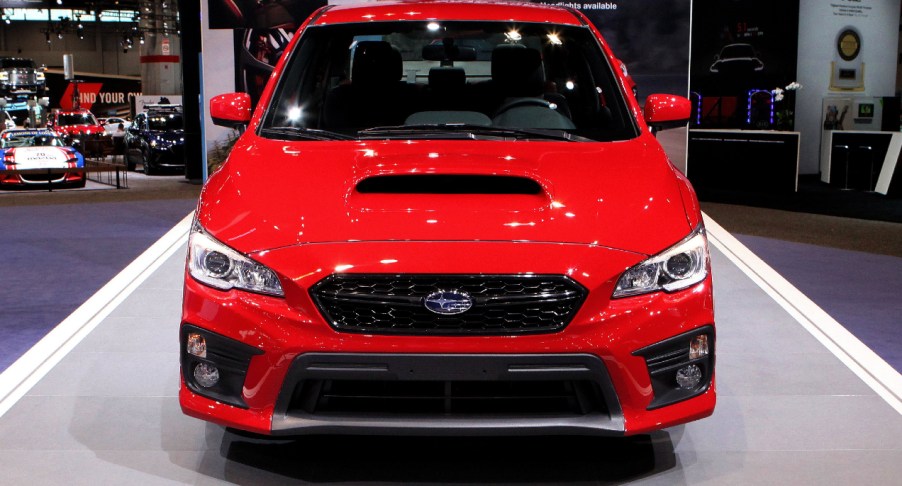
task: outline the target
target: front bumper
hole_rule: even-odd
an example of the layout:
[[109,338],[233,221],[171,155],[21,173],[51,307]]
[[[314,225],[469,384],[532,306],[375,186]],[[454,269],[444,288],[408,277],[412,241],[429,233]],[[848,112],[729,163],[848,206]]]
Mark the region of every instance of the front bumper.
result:
[[85,172],[81,171],[74,171],[63,169],[49,169],[23,172],[15,171],[3,171],[0,175],[0,186],[17,187],[57,185],[81,185],[85,180]]
[[[461,273],[505,273],[529,261],[533,272],[545,274],[566,273],[588,289],[588,297],[571,322],[560,332],[511,336],[404,336],[338,332],[322,319],[306,290],[330,273],[328,269],[301,275],[281,275],[286,293],[285,299],[234,291],[224,292],[206,287],[186,275],[182,335],[192,330],[242,347],[243,368],[231,397],[213,399],[191,380],[196,359],[181,350],[183,373],[179,400],[186,414],[225,425],[261,434],[284,435],[315,433],[427,434],[559,434],[626,435],[644,433],[709,416],[715,406],[713,302],[710,276],[698,285],[674,294],[658,293],[617,300],[609,299],[619,271],[636,263],[643,256],[578,245],[524,244],[506,246],[504,253],[493,243],[433,243],[424,255],[422,243],[352,243],[357,259],[335,251],[339,245],[312,245],[304,250],[304,255],[271,253],[268,258],[301,261],[306,268],[334,269],[326,254],[342,262],[353,262],[360,272],[373,271],[365,260],[384,261],[388,247],[397,273],[415,273],[427,256],[430,272],[449,273],[439,262],[449,262]],[[712,351],[702,364],[704,382],[684,396],[661,405],[661,379],[651,377],[649,361],[658,349],[670,356],[674,346],[688,349],[688,341],[697,334],[707,334]],[[461,410],[457,405],[469,399],[482,405]],[[273,261],[259,260],[273,268],[285,268]],[[468,254],[466,261],[450,256]],[[687,363],[676,362],[667,372]],[[556,407],[542,408],[554,400]]]
[[183,145],[175,145],[165,148],[159,147],[149,150],[148,154],[149,162],[153,168],[163,170],[172,170],[183,169],[186,165],[185,153]]

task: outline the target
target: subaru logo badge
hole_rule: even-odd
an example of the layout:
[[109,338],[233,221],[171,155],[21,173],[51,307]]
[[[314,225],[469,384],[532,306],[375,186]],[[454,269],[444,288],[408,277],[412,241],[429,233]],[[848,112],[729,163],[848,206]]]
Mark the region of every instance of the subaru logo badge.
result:
[[446,291],[440,290],[430,294],[424,298],[424,306],[431,312],[442,315],[454,315],[464,313],[472,307],[473,302],[469,295],[460,291]]

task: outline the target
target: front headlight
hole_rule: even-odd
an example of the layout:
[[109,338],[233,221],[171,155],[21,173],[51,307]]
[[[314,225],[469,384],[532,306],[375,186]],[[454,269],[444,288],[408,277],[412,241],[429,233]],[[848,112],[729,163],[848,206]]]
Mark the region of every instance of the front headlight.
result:
[[671,292],[687,288],[704,280],[708,272],[708,251],[704,228],[700,226],[682,241],[666,250],[626,270],[619,279],[614,292],[611,298],[619,298],[661,291]]
[[9,74],[6,72],[0,72],[0,81],[7,81],[9,78]]
[[201,226],[195,221],[189,240],[189,249],[188,264],[190,275],[200,282],[221,290],[228,290],[233,288],[280,297],[285,296],[279,280],[273,271],[230,248],[206,234]]
[[36,74],[36,80],[40,81],[44,81],[45,79],[45,73],[41,71],[37,71]]

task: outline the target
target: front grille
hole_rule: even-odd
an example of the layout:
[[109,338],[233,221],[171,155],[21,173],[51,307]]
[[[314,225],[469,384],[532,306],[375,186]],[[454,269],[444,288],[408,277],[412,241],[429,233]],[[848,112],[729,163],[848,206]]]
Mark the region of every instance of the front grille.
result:
[[298,387],[288,409],[289,415],[296,411],[308,414],[349,414],[462,415],[512,415],[534,414],[583,415],[591,413],[607,413],[602,393],[596,383],[586,380],[496,381],[379,381],[357,380],[307,380]]
[[[565,276],[531,275],[520,276],[478,275],[344,275],[329,276],[311,288],[312,298],[328,322],[338,331],[380,334],[408,334],[451,335],[490,334],[501,335],[560,331],[568,324],[584,300],[587,292],[582,286]],[[472,308],[459,314],[442,316],[425,308],[426,297],[437,292],[454,292],[467,294],[472,299]]]
[[157,163],[161,165],[170,166],[184,166],[186,162],[184,146],[182,145],[173,145],[167,149],[157,152]]
[[48,177],[48,171],[40,171],[20,172],[19,175],[23,182],[30,183],[46,183],[50,182],[54,183],[63,182],[66,176],[66,172],[64,171],[50,169],[50,174]]
[[9,79],[9,83],[16,86],[28,85],[32,85],[36,84],[36,76],[34,72],[20,72],[14,71],[10,73]]

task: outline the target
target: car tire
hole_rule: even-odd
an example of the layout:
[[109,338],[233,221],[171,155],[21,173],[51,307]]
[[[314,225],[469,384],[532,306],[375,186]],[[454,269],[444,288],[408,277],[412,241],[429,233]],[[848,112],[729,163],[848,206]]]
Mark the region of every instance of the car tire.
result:
[[130,148],[127,145],[124,150],[124,158],[127,171],[136,171],[136,162],[134,162],[132,157]]
[[146,155],[145,155],[143,151],[141,153],[141,160],[143,172],[146,175],[154,175],[156,171],[153,168],[149,163]]

